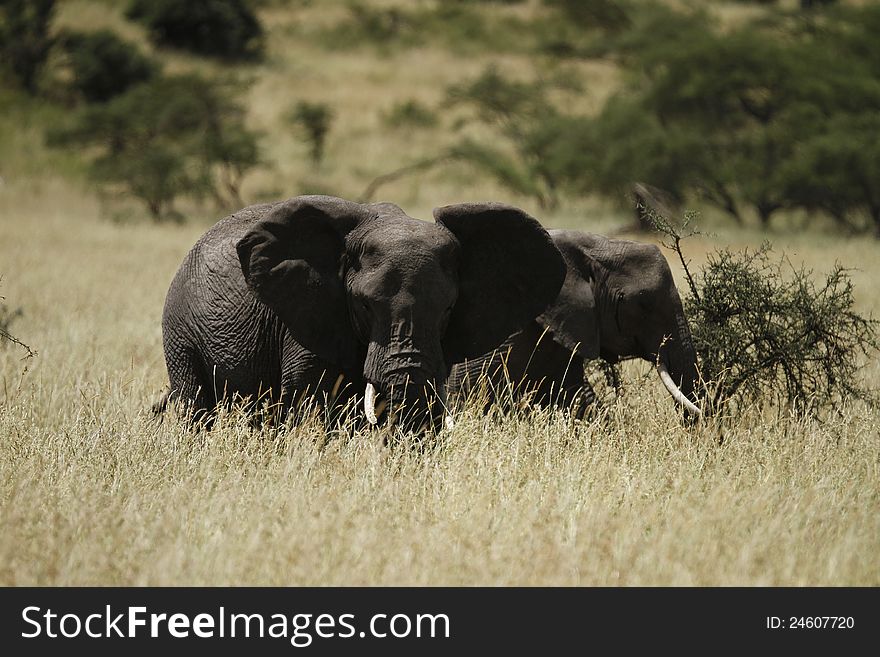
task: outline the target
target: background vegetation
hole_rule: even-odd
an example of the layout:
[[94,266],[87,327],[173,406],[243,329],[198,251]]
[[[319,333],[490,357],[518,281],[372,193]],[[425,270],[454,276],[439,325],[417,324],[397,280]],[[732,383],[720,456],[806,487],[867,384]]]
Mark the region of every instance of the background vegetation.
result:
[[[421,448],[384,447],[381,433],[330,436],[316,418],[280,434],[253,429],[232,413],[208,433],[194,437],[172,419],[155,425],[148,404],[166,383],[159,317],[167,286],[185,252],[212,221],[245,203],[316,192],[394,201],[418,217],[445,203],[494,199],[521,205],[547,225],[608,233],[634,229],[633,190],[680,216],[679,207],[699,209],[701,232],[682,247],[701,288],[715,291],[690,313],[728,312],[730,272],[745,264],[762,275],[751,288],[780,296],[801,323],[772,325],[796,345],[807,327],[816,335],[831,326],[811,317],[842,318],[849,347],[867,338],[855,320],[877,314],[880,245],[869,235],[877,229],[878,13],[874,2],[838,2],[466,1],[131,2],[127,0],[0,2],[0,288],[0,327],[39,353],[0,341],[0,582],[6,584],[622,584],[879,585],[880,410],[837,386],[831,406],[812,414],[774,398],[786,375],[705,423],[686,427],[647,364],[625,364],[622,390],[594,420],[574,426],[564,414],[500,417],[465,408],[454,431]],[[198,25],[211,25],[213,51],[189,29],[184,42],[155,26],[185,6],[199,9]],[[880,383],[876,353],[868,352],[850,378],[869,391]],[[675,253],[667,251],[682,293],[689,287]],[[776,251],[760,251],[769,237]]]

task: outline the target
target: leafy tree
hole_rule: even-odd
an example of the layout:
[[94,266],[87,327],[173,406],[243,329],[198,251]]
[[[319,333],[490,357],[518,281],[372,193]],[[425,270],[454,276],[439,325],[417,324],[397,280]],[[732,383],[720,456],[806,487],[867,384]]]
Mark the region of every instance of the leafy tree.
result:
[[468,161],[487,172],[512,191],[534,197],[543,208],[552,209],[558,205],[561,194],[573,178],[580,175],[581,162],[584,152],[585,118],[560,112],[546,99],[550,89],[574,90],[579,88],[569,77],[523,82],[507,79],[494,67],[490,66],[479,76],[468,83],[451,87],[448,91],[448,103],[472,106],[479,120],[494,127],[505,140],[500,144],[481,144],[472,140],[465,140],[454,150],[456,158]]
[[55,4],[55,0],[1,0],[0,5],[0,66],[5,67],[29,94],[35,94],[40,73],[46,63],[53,41],[50,30]]
[[703,11],[691,9],[676,9],[667,3],[655,2],[644,2],[639,4],[637,11],[631,10],[627,12],[629,25],[628,29],[615,31],[607,35],[605,42],[605,54],[626,64],[638,75],[650,74],[658,68],[662,68],[670,50],[674,51],[692,47],[705,41],[715,39],[715,32],[710,15]]
[[787,197],[797,206],[826,212],[840,223],[856,231],[862,227],[854,221],[865,216],[876,237],[880,238],[880,187],[876,184],[880,177],[880,141],[876,138],[880,131],[880,116],[875,111],[860,114],[842,114],[831,117],[815,132],[798,145],[795,155],[785,165],[780,173]]
[[135,84],[146,81],[159,72],[159,65],[140,52],[136,46],[121,39],[110,30],[101,30],[93,33],[69,32],[64,34],[60,40],[69,60],[73,80],[72,85],[88,102],[103,102],[125,91]]
[[643,106],[639,99],[622,95],[609,100],[599,115],[588,127],[588,144],[584,150],[581,188],[585,191],[597,191],[607,196],[622,198],[626,195],[635,181],[647,181],[652,185],[666,190],[681,201],[697,172],[705,168],[705,163],[701,158],[702,141],[697,133],[677,126],[664,127],[661,121]]
[[157,78],[135,87],[104,104],[87,107],[77,115],[72,125],[50,134],[50,141],[55,145],[83,145],[95,147],[95,156],[91,163],[91,177],[100,185],[123,190],[141,200],[156,220],[175,216],[173,205],[176,198],[185,194],[196,197],[211,196],[222,206],[241,206],[240,186],[243,176],[260,162],[256,134],[244,125],[244,110],[233,98],[233,84],[209,80],[195,74]]
[[465,139],[449,150],[450,159],[469,163],[491,176],[499,183],[512,192],[536,199],[542,207],[550,205],[552,201],[546,197],[544,190],[522,165],[511,156],[492,146],[475,142],[469,139]]
[[[832,211],[831,205],[818,205],[794,176],[804,168],[797,162],[804,152],[803,141],[825,134],[831,125],[865,125],[863,120],[834,118],[880,112],[880,85],[867,57],[855,55],[872,47],[846,29],[835,32],[794,31],[784,39],[777,33],[751,27],[720,35],[709,29],[697,31],[684,26],[685,39],[647,41],[643,47],[631,43],[630,64],[642,73],[633,89],[612,101],[597,119],[598,151],[611,158],[592,168],[599,190],[619,189],[635,178],[682,195],[696,193],[741,221],[743,207],[751,207],[765,226],[780,208],[809,207]],[[835,200],[836,209],[871,208],[872,199]],[[862,168],[849,178],[855,180],[871,176],[871,166],[859,164],[865,160],[854,155],[847,161]],[[810,151],[812,158],[819,158],[818,141]],[[826,147],[822,152],[827,162],[830,156]]]
[[209,126],[204,138],[204,162],[215,169],[214,183],[209,188],[219,207],[230,207],[237,208],[245,205],[241,195],[241,185],[246,174],[263,163],[258,143],[258,134],[244,125],[241,108],[234,106],[224,108],[216,107],[214,116],[219,119],[213,126]]
[[707,199],[724,209],[739,220],[741,216],[735,198],[755,206],[764,224],[773,213],[785,205],[772,174],[793,144],[785,138],[785,132],[776,129],[778,114],[783,111],[794,90],[791,54],[787,48],[761,35],[744,32],[726,37],[704,38],[683,49],[668,53],[663,68],[658,68],[644,104],[663,125],[685,126],[702,137],[703,147],[712,155],[706,161],[715,165],[701,169],[702,191]]
[[542,98],[546,83],[530,83],[514,81],[504,77],[497,67],[490,65],[476,78],[467,83],[451,86],[447,91],[449,105],[462,104],[469,104],[475,109],[480,120],[487,123],[499,125],[507,131],[512,132],[518,131],[523,122],[541,115],[548,107],[548,103]]
[[102,185],[109,186],[117,185],[144,203],[153,218],[157,220],[173,219],[178,220],[180,216],[174,209],[174,200],[185,193],[197,193],[207,188],[207,182],[189,167],[188,155],[164,140],[149,140],[136,152],[127,149],[120,153],[107,155],[97,158],[92,164],[91,173],[93,180]]
[[146,26],[153,41],[158,44],[190,51],[198,54],[230,59],[246,59],[260,56],[263,46],[263,28],[246,0],[132,0],[126,13],[129,18],[142,22]]
[[873,3],[865,3],[860,7],[841,7],[832,12],[826,12],[821,29],[813,30],[821,47],[832,49],[840,58],[861,63],[869,69],[875,77],[880,77],[880,44],[876,38],[880,25],[880,5]]
[[297,124],[304,130],[310,146],[311,159],[316,166],[320,165],[323,159],[326,139],[331,127],[334,115],[332,110],[326,103],[299,101],[289,114],[289,118],[293,123]]
[[492,67],[468,84],[449,89],[451,102],[469,104],[475,107],[480,120],[496,127],[506,140],[500,144],[481,145],[469,140],[457,149],[458,158],[470,161],[489,173],[511,190],[535,198],[542,207],[551,208],[557,205],[561,196],[567,193],[580,194],[596,192],[620,199],[629,198],[634,182],[641,181],[666,190],[678,199],[682,199],[699,172],[707,167],[707,160],[701,157],[702,138],[684,126],[665,126],[638,95],[622,94],[609,102],[596,118],[561,111],[549,102],[548,93],[553,87],[576,88],[564,80],[547,80],[528,83],[508,80]]
[[531,29],[537,38],[537,50],[558,58],[591,58],[603,55],[613,55],[610,44],[615,42],[620,35],[633,29],[634,16],[645,11],[645,7],[640,5],[636,11],[628,0],[593,0],[586,2],[579,0],[543,0],[543,4],[550,10],[538,14],[531,22]]

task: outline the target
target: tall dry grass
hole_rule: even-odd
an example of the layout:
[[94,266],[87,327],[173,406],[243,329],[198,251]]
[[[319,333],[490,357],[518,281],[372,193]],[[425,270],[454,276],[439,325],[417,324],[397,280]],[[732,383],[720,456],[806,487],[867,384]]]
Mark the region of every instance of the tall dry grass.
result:
[[[0,355],[0,576],[2,584],[274,584],[843,585],[878,585],[880,544],[880,412],[853,405],[821,423],[756,410],[725,422],[686,429],[649,368],[631,368],[625,394],[593,422],[574,426],[560,413],[501,418],[464,410],[454,431],[422,446],[384,445],[381,432],[328,437],[318,421],[277,433],[252,428],[245,419],[231,414],[209,433],[193,434],[170,419],[158,425],[148,414],[149,401],[165,382],[159,324],[163,294],[180,259],[203,226],[116,225],[96,218],[97,204],[61,183],[46,184],[54,192],[41,200],[3,194],[0,212],[13,220],[0,223],[5,296],[25,310],[14,331],[40,353],[25,363],[16,349],[4,346]],[[875,243],[841,240],[831,245],[802,237],[796,244],[798,257],[818,267],[836,257],[863,264],[858,283],[866,309],[880,270]],[[876,362],[867,375],[880,381]]]

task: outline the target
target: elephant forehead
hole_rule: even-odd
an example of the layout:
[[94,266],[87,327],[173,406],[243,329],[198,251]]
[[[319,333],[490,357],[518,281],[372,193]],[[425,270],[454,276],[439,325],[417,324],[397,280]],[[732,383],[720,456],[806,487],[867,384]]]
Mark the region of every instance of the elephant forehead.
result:
[[380,220],[361,236],[361,253],[389,257],[395,260],[400,257],[405,261],[411,257],[430,258],[442,258],[455,250],[455,243],[451,235],[436,224],[409,218],[403,219],[396,218],[392,220]]
[[371,298],[402,298],[409,294],[419,298],[437,298],[439,303],[447,303],[455,293],[457,265],[457,243],[437,227],[415,220],[410,222],[396,222],[392,225],[370,231],[361,242],[357,251],[358,266],[352,280],[355,290]]

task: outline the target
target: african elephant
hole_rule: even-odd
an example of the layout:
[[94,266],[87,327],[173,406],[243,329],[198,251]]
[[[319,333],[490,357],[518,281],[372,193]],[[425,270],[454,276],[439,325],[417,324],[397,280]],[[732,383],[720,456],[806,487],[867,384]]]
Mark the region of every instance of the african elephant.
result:
[[448,382],[450,392],[461,398],[482,382],[487,383],[488,401],[520,400],[527,396],[536,405],[569,407],[579,418],[596,398],[584,375],[585,360],[599,358],[611,363],[634,357],[656,364],[661,380],[674,399],[692,416],[700,416],[696,355],[683,307],[668,264],[657,246],[570,230],[549,231],[565,261],[567,273],[559,295],[540,316],[512,336],[498,349],[454,366]]
[[374,425],[385,404],[400,423],[436,426],[444,419],[445,382],[451,363],[487,352],[540,313],[557,294],[566,275],[562,257],[539,222],[517,208],[497,203],[458,204],[434,209],[435,223],[412,219],[393,203],[360,204],[329,196],[301,196],[284,201],[248,207],[219,221],[199,239],[182,263],[168,291],[163,316],[163,341],[172,398],[189,404],[192,418],[202,418],[221,401],[236,397],[269,399],[284,414],[305,394],[317,400],[338,395],[343,379],[352,396],[363,392],[364,415]]

